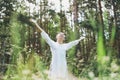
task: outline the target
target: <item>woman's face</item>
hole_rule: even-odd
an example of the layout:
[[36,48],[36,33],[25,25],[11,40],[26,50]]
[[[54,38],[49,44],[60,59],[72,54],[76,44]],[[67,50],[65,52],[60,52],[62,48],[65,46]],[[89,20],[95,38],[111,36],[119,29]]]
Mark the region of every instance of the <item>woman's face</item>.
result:
[[56,38],[58,42],[63,42],[65,38],[65,37],[64,33],[61,33],[57,34]]

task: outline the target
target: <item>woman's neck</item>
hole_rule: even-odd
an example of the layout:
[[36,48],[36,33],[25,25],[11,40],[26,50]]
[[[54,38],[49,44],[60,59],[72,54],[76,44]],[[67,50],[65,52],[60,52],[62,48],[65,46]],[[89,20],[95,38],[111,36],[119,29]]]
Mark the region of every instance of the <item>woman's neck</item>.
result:
[[57,43],[62,44],[63,44],[63,41],[58,41],[57,39]]

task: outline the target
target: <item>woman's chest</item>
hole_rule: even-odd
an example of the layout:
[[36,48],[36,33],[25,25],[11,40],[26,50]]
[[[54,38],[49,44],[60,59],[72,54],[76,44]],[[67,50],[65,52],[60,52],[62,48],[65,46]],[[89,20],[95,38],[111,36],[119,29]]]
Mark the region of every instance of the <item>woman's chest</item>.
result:
[[63,44],[57,44],[55,48],[56,50],[61,52],[62,50],[63,52],[66,51],[65,49],[65,45]]

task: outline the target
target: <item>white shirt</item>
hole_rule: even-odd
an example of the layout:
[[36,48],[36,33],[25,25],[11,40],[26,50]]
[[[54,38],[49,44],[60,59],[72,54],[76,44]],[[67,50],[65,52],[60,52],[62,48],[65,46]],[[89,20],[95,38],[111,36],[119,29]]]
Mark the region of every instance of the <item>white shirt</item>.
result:
[[43,37],[50,47],[52,54],[52,59],[50,67],[50,76],[55,78],[60,77],[58,78],[63,78],[67,77],[67,71],[68,73],[67,68],[66,55],[66,51],[70,49],[72,47],[78,44],[80,40],[80,39],[73,41],[68,43],[60,44],[50,39],[50,38],[46,32],[44,31],[41,32],[42,37]]

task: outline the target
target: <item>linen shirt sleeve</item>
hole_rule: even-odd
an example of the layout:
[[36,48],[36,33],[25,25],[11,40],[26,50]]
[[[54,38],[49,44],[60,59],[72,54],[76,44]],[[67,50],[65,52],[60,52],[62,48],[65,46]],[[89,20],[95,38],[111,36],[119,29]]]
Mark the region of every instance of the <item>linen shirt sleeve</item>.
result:
[[47,42],[50,47],[54,47],[54,43],[55,43],[48,35],[45,31],[42,31],[41,34],[42,38]]
[[75,40],[68,43],[66,43],[66,50],[70,49],[71,48],[79,43],[80,39],[76,40]]

